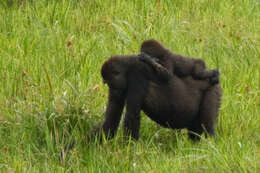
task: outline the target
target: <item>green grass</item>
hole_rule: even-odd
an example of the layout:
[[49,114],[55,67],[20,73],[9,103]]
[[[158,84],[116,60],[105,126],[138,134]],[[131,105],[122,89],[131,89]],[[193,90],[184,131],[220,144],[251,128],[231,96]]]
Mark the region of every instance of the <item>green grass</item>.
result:
[[[0,5],[0,172],[146,172],[154,173],[161,172],[260,172],[260,2],[256,0],[151,0],[117,0],[110,1],[94,0],[55,1],[47,0],[1,0]],[[121,127],[116,138],[101,144],[84,144],[84,136],[95,124],[103,119],[107,98],[107,87],[102,84],[100,73],[100,67],[107,57],[116,54],[125,54],[138,53],[141,42],[149,38],[154,38],[160,40],[172,50],[177,53],[183,55],[203,58],[210,69],[219,68],[221,72],[221,84],[223,88],[223,96],[217,129],[216,139],[204,139],[198,143],[192,143],[187,137],[185,130],[180,131],[163,129],[143,115],[139,142],[130,141],[127,145],[122,139],[122,132]],[[62,148],[73,136],[77,142],[75,147],[63,160],[59,161],[59,154]]]

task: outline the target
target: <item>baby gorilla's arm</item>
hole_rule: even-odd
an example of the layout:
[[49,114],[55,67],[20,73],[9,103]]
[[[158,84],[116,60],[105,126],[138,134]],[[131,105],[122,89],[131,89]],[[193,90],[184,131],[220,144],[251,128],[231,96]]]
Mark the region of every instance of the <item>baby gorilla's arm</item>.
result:
[[160,61],[157,58],[149,56],[149,55],[143,52],[141,52],[138,56],[140,60],[141,61],[142,61],[149,65],[154,69],[156,74],[158,75],[160,81],[167,82],[168,82],[172,75],[171,74],[167,69],[157,62]]

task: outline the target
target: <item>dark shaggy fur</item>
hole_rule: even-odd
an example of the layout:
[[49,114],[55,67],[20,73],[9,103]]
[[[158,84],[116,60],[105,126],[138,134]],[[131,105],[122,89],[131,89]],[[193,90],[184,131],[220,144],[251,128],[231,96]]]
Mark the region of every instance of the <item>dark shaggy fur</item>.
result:
[[[141,60],[149,64],[152,64],[154,60],[155,61],[156,61],[171,72],[180,77],[192,76],[195,79],[203,80],[207,79],[211,82],[209,83],[215,84],[219,82],[219,71],[217,70],[207,70],[206,67],[205,62],[201,59],[190,58],[175,54],[171,52],[171,51],[158,41],[151,39],[153,40],[147,40],[142,43],[141,48]],[[145,55],[146,54],[151,56],[151,57]],[[154,57],[157,59],[151,58],[152,57]]]
[[[103,64],[101,72],[104,82],[108,84],[109,88],[109,94],[108,103],[105,115],[105,120],[99,127],[95,129],[90,137],[96,136],[100,132],[104,132],[105,136],[109,138],[113,137],[117,130],[120,121],[123,108],[126,104],[126,115],[123,123],[124,135],[139,139],[140,115],[140,111],[142,110],[153,120],[164,127],[175,129],[187,128],[189,131],[189,137],[192,139],[197,139],[197,137],[194,133],[199,134],[199,135],[206,131],[211,135],[214,135],[214,125],[216,124],[219,110],[222,92],[220,85],[216,84],[213,85],[206,80],[196,80],[189,76],[180,78],[174,73],[170,75],[166,69],[160,68],[156,69],[146,63],[140,61],[138,56],[132,55],[127,56],[119,56],[110,58]],[[168,82],[161,82],[166,78]],[[157,57],[161,55],[153,54]]]

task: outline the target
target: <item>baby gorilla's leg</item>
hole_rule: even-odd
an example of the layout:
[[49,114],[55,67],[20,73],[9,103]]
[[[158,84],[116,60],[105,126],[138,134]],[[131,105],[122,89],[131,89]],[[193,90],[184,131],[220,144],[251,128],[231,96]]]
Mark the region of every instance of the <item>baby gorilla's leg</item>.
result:
[[197,59],[195,60],[194,61],[194,65],[192,75],[194,79],[205,80],[203,79],[208,79],[211,84],[215,84],[219,83],[219,70],[216,69],[212,70],[207,70],[205,64],[205,62],[203,60]]
[[219,70],[212,70],[214,74],[213,75],[210,79],[210,83],[213,84],[218,84],[219,82],[220,73]]

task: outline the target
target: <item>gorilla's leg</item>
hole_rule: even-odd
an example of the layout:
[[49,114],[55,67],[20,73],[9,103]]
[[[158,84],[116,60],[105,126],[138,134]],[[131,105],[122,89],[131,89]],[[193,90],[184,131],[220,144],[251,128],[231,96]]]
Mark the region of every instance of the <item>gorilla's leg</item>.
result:
[[217,122],[218,115],[218,111],[220,107],[220,103],[222,94],[222,91],[220,85],[213,85],[212,87],[207,90],[201,103],[200,110],[200,121],[201,125],[206,132],[207,133],[212,136],[216,135],[215,134],[215,125]]
[[199,135],[201,135],[203,131],[204,132],[209,135],[214,136],[215,134],[215,125],[217,122],[218,111],[220,107],[220,103],[222,94],[222,91],[220,85],[214,85],[208,89],[205,93],[200,106],[199,117],[195,121],[190,124],[192,125],[188,128],[189,132],[189,135],[190,139],[195,140],[199,140]]

